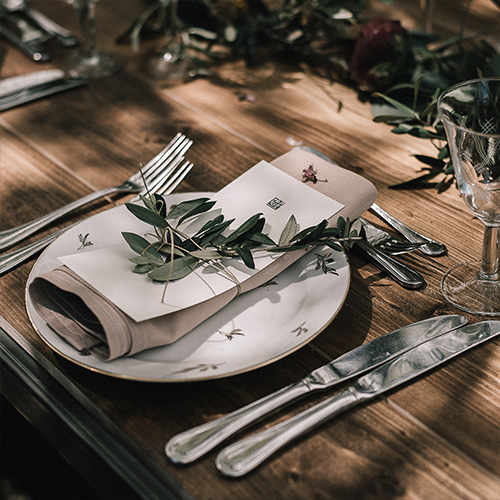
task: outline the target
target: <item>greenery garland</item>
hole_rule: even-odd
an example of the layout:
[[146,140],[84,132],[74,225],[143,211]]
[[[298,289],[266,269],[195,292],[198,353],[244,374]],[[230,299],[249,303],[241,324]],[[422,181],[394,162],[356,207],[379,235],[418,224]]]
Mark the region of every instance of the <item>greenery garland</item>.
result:
[[[398,21],[375,19],[362,21],[369,0],[180,0],[179,10],[184,38],[190,48],[197,53],[197,75],[211,75],[210,67],[220,61],[224,54],[216,47],[229,47],[234,55],[244,57],[250,67],[266,53],[265,49],[285,53],[331,79],[343,82],[357,89],[361,98],[371,102],[374,120],[391,126],[394,134],[406,134],[432,141],[437,150],[436,156],[415,155],[423,164],[423,173],[416,178],[390,187],[397,189],[433,187],[441,191],[453,184],[453,171],[445,134],[437,113],[436,102],[441,92],[455,83],[480,76],[500,76],[500,50],[488,42],[485,34],[471,37],[459,36],[441,42],[431,34],[406,31]],[[130,43],[138,51],[141,39],[164,32],[164,13],[156,0],[118,41]]]

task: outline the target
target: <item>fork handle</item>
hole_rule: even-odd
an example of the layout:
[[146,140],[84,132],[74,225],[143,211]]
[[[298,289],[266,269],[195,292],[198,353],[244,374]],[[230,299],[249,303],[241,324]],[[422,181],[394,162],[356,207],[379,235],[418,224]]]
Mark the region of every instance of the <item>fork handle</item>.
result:
[[379,206],[377,204],[373,203],[370,208],[386,222],[399,232],[411,242],[415,243],[422,242],[428,242],[418,249],[429,256],[438,256],[444,254],[446,251],[446,246],[442,243],[433,240],[423,235],[405,224],[384,210]]
[[230,436],[263,416],[272,412],[298,398],[306,394],[311,390],[304,381],[298,381],[285,387],[250,404],[220,418],[205,423],[176,435],[169,440],[165,447],[165,454],[175,463],[190,463],[203,455]]
[[0,250],[5,249],[17,243],[62,217],[77,209],[98,199],[119,192],[137,192],[130,187],[122,186],[117,186],[108,188],[92,193],[38,218],[22,225],[6,230],[0,231]]
[[46,247],[56,239],[61,234],[72,226],[69,226],[55,232],[37,241],[14,251],[4,254],[0,256],[0,275],[5,273],[16,267]]
[[410,289],[417,289],[421,288],[425,285],[425,281],[422,275],[388,255],[380,251],[363,240],[358,240],[355,244],[381,266],[404,287]]

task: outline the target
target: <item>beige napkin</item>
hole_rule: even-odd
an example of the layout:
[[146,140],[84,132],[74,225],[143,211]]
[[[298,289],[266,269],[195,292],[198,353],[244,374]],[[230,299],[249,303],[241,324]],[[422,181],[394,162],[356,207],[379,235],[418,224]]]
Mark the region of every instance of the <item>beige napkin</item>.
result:
[[[29,291],[33,306],[49,326],[76,349],[90,353],[104,360],[111,360],[121,356],[131,355],[146,349],[172,343],[187,333],[233,300],[238,294],[254,289],[274,277],[304,255],[303,250],[284,254],[271,264],[242,283],[240,292],[236,286],[199,304],[156,318],[140,322],[134,321],[64,265],[46,274],[38,277],[30,284]],[[319,181],[315,183],[308,180],[309,186],[336,200],[345,206],[329,221],[334,227],[339,216],[353,220],[369,208],[376,198],[376,190],[372,183],[360,176],[331,163],[306,150],[294,149],[271,162],[274,166],[301,181],[304,170],[313,167]]]

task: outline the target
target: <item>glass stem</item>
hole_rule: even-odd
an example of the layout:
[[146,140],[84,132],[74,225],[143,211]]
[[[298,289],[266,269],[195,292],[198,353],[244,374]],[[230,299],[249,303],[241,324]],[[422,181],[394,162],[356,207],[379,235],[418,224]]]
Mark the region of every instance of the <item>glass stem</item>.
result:
[[96,55],[96,33],[95,12],[96,0],[88,0],[86,1],[78,2],[76,9],[84,41],[85,50],[89,57]]
[[499,244],[500,232],[498,226],[491,226],[485,225],[482,256],[480,274],[480,279],[484,280],[495,281],[499,280],[499,254],[500,248]]

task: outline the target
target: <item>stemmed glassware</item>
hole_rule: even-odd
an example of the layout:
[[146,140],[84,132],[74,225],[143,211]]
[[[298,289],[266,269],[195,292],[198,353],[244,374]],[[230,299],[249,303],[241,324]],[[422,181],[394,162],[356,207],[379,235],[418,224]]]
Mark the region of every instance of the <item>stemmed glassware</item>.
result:
[[123,63],[115,56],[97,49],[96,32],[95,11],[97,0],[63,0],[75,8],[83,38],[83,48],[69,58],[66,64],[69,75],[73,77],[81,77],[91,79],[96,79],[108,77],[116,73],[122,69]]
[[[484,315],[500,315],[500,271],[499,267],[500,209],[500,78],[487,78],[468,81],[454,86],[444,92],[438,99],[438,110],[446,131],[458,188],[469,209],[485,224],[484,232],[482,258],[480,262],[463,263],[449,270],[442,279],[441,288],[446,299],[455,306],[467,312]],[[464,228],[464,237],[467,237],[467,228]]]
[[158,0],[160,13],[165,26],[165,42],[160,51],[151,55],[146,64],[146,70],[152,77],[175,81],[184,80],[191,76],[192,69],[190,66],[188,58],[178,15],[178,0]]

